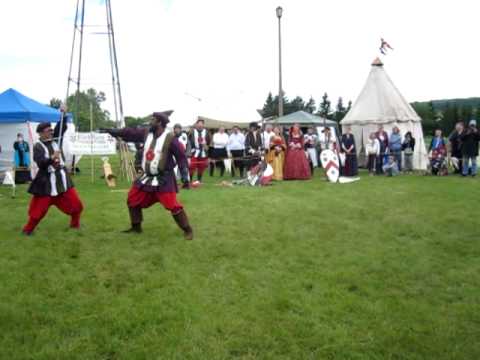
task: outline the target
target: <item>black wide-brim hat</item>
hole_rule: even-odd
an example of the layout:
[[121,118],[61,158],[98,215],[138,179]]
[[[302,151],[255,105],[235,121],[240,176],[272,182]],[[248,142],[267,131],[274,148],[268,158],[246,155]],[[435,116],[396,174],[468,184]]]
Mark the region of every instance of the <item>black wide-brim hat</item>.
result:
[[253,128],[258,129],[259,127],[258,123],[254,122],[252,122],[249,124],[249,128]]
[[173,112],[173,110],[167,110],[169,111],[158,112],[154,112],[151,116],[161,122],[162,125],[165,126],[170,122],[169,117]]

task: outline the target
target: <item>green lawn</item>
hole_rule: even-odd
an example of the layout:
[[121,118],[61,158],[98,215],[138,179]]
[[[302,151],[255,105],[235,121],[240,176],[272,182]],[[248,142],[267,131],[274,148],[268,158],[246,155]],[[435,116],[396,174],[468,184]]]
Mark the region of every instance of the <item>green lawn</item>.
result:
[[[384,359],[480,359],[480,251],[479,218],[480,181],[467,178],[414,176],[390,178],[364,176],[355,184],[336,185],[325,182],[320,175],[308,182],[284,182],[268,188],[220,188],[209,177],[203,188],[181,193],[180,198],[187,210],[197,237],[193,242],[185,241],[168,213],[157,206],[145,212],[144,232],[141,236],[119,234],[129,225],[124,192],[111,192],[99,178],[92,186],[86,161],[84,173],[74,179],[85,206],[82,229],[78,232],[68,230],[68,219],[53,208],[31,239],[20,235],[29,199],[24,187],[19,187],[17,199],[10,199],[10,188],[0,187],[0,359]],[[119,184],[118,189],[127,189],[127,184]]]

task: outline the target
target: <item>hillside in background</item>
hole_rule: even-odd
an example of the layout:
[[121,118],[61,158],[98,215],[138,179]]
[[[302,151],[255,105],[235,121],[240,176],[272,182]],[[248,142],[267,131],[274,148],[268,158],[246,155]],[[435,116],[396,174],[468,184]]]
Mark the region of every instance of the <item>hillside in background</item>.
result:
[[456,107],[465,108],[469,108],[467,107],[479,109],[480,107],[480,97],[471,97],[473,98],[454,99],[432,100],[433,105],[436,110],[440,110],[443,111],[449,107],[458,106]]
[[413,102],[411,104],[422,119],[423,121],[423,127],[425,134],[431,134],[437,127],[443,130],[444,134],[449,134],[453,129],[455,125],[458,121],[462,121],[467,122],[471,119],[478,119],[478,111],[480,108],[480,97],[471,97],[473,98],[453,99],[432,100],[427,102]]

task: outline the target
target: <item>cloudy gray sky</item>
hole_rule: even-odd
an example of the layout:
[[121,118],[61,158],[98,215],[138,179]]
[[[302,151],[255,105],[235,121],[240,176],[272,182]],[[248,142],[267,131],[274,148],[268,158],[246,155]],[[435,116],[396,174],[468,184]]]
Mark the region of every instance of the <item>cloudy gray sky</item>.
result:
[[[401,0],[260,0],[143,0],[129,1],[111,0],[118,50],[121,81],[126,115],[142,116],[153,111],[172,108],[176,110],[174,120],[187,124],[199,115],[235,120],[253,121],[268,92],[278,90],[277,25],[275,9],[280,4],[284,9],[283,19],[284,89],[287,96],[314,97],[317,103],[326,90],[335,102],[339,95],[354,101],[360,91],[368,74],[371,61],[378,55],[379,38],[384,37],[396,49],[383,59],[388,73],[408,101],[444,98],[478,96],[480,53],[478,38],[480,31],[478,24],[479,2],[474,0]],[[12,87],[42,102],[48,102],[51,97],[65,98],[68,68],[76,0],[5,0],[0,3],[0,91]],[[110,75],[106,37],[86,34],[83,77],[84,87],[93,87],[106,92],[111,99]],[[86,24],[105,24],[105,7],[101,0],[87,0]]]

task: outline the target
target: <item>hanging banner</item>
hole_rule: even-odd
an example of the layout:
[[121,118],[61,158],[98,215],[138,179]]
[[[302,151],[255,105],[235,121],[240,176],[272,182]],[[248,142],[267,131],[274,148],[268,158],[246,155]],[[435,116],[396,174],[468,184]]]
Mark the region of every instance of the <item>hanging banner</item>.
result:
[[98,133],[84,133],[79,132],[70,135],[69,152],[74,155],[111,155],[116,154],[116,140],[108,134]]

